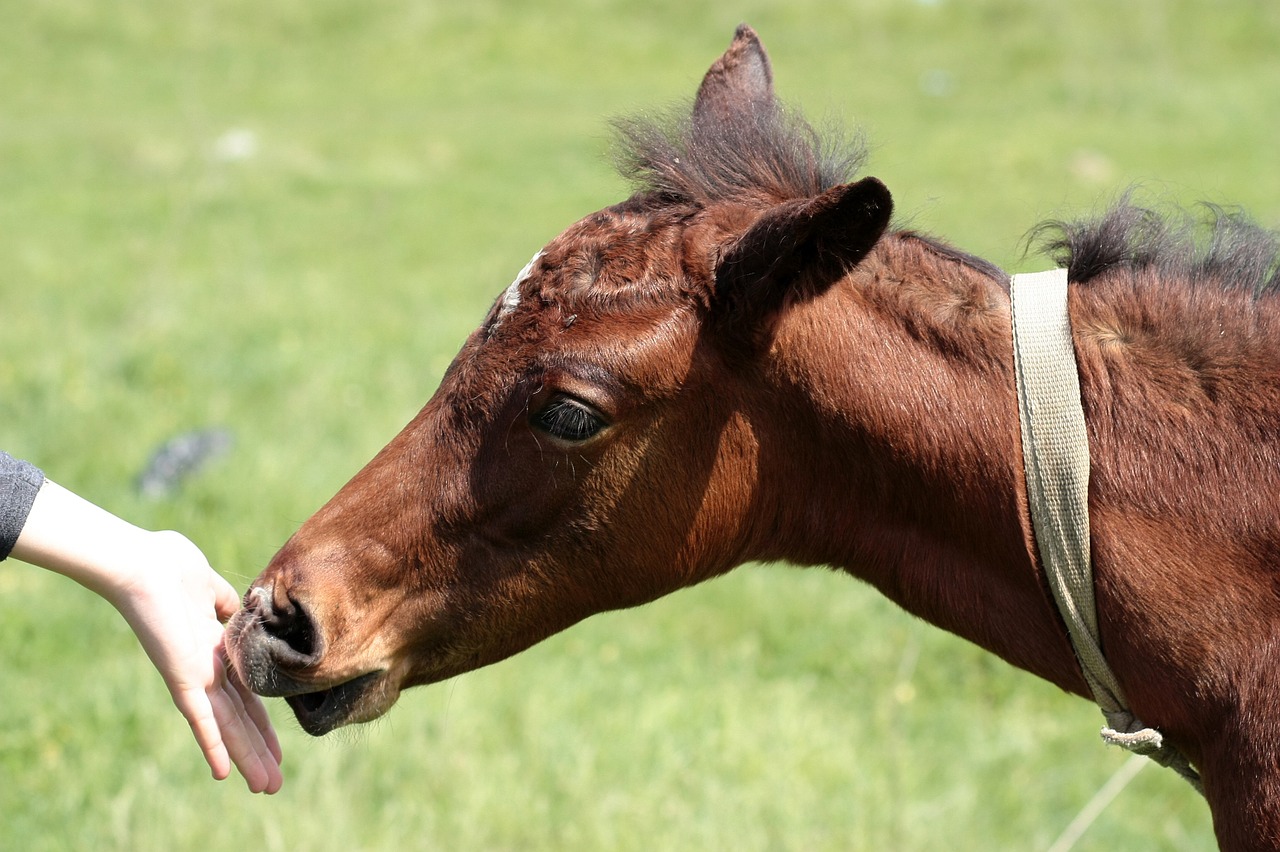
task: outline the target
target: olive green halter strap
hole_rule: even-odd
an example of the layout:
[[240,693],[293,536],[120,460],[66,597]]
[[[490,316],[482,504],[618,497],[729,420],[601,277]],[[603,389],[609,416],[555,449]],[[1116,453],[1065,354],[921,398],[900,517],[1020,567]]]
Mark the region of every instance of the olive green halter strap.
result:
[[1198,774],[1179,751],[1163,742],[1162,734],[1139,721],[1128,708],[1124,694],[1101,649],[1090,557],[1090,535],[1088,509],[1089,450],[1067,305],[1067,270],[1013,276],[1010,289],[1017,393],[1028,498],[1037,546],[1048,583],[1089,687],[1107,722],[1101,733],[1104,741],[1150,758],[1175,770],[1203,793]]

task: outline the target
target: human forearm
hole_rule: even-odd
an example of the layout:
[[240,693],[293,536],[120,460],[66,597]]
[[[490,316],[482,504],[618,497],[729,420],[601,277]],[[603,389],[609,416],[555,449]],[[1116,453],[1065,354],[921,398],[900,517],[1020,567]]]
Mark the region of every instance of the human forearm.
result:
[[34,500],[11,554],[16,559],[63,574],[99,594],[119,608],[123,596],[136,580],[138,554],[148,552],[150,538],[156,535],[119,518],[51,481],[45,480]]

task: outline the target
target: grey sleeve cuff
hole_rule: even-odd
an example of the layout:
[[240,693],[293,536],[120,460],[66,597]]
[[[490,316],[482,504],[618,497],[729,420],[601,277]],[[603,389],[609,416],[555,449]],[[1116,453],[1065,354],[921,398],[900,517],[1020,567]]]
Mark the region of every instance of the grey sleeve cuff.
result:
[[44,475],[39,469],[27,462],[15,459],[0,450],[0,562],[8,557],[25,523],[36,496],[44,481]]

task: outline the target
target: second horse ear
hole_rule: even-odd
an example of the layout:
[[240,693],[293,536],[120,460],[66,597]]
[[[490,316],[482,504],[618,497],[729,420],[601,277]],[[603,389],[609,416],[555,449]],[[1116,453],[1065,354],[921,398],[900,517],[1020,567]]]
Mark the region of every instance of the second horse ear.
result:
[[892,214],[892,197],[880,180],[871,177],[832,188],[814,198],[782,203],[766,211],[747,231],[727,246],[716,265],[713,309],[721,331],[745,341],[765,335],[779,311],[791,300],[803,301],[818,296],[851,271],[869,252],[887,228]]
[[707,72],[700,86],[694,103],[693,116],[695,125],[705,122],[722,122],[740,115],[773,109],[775,103],[771,66],[767,55],[755,32],[744,23],[738,27],[732,44]]

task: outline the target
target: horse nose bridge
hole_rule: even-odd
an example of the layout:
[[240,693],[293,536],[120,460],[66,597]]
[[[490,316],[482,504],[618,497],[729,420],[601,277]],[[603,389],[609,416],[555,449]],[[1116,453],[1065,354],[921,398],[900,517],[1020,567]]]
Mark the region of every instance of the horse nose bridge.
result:
[[309,610],[318,607],[327,587],[326,577],[334,557],[329,548],[315,548],[299,535],[295,534],[273,557],[246,594],[244,606],[258,610],[267,620],[301,609]]

